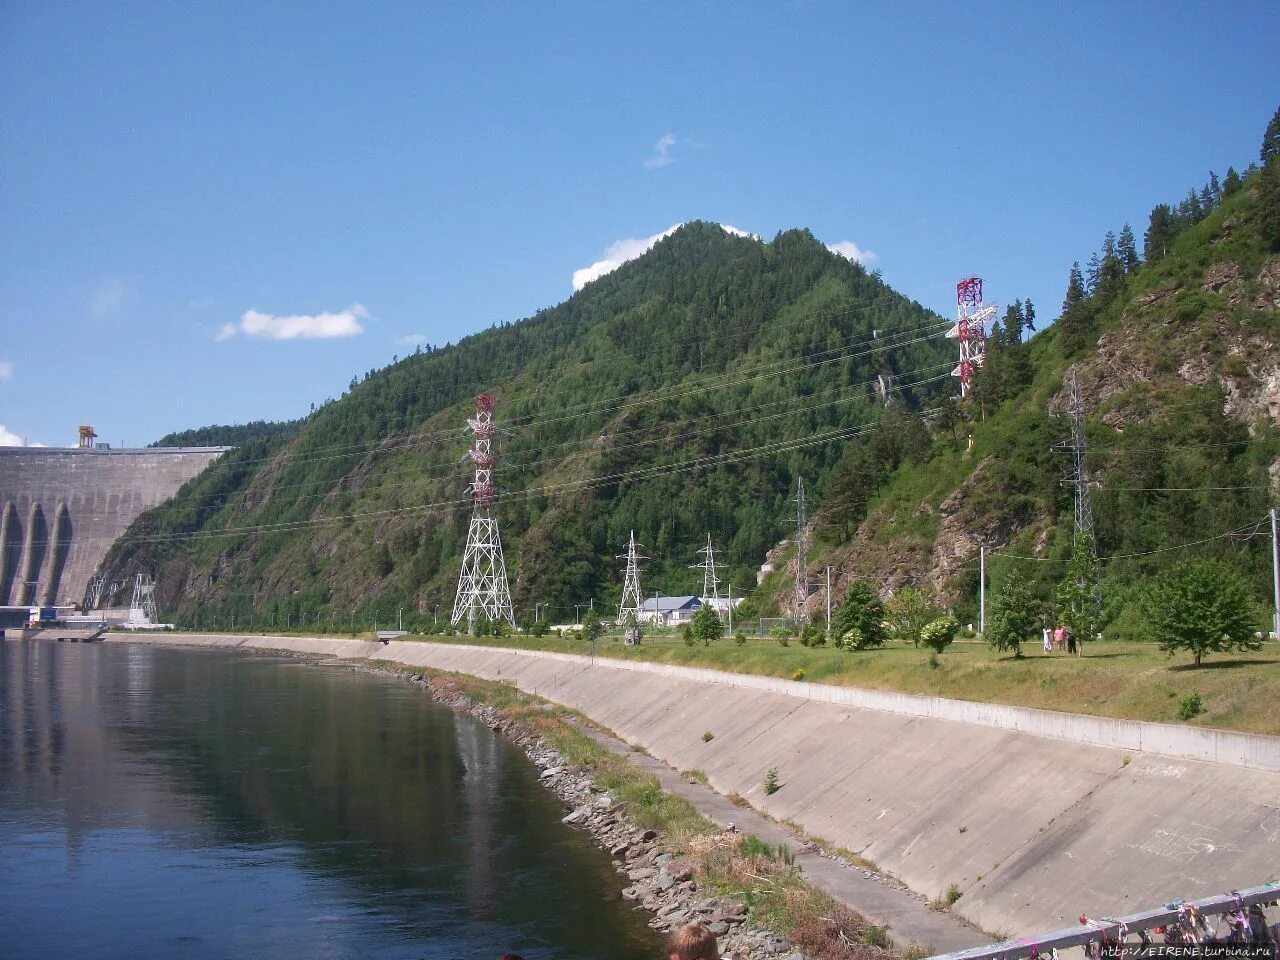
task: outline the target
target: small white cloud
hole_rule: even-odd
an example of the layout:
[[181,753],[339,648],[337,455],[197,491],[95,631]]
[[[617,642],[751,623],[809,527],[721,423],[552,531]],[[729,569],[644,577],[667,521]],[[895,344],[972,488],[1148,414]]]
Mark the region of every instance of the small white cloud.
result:
[[283,316],[270,314],[251,309],[242,314],[238,324],[226,323],[216,333],[215,340],[223,341],[240,334],[251,338],[278,341],[301,339],[331,339],[355,336],[363,332],[364,328],[360,321],[370,319],[370,314],[362,304],[354,303],[345,310],[334,313],[322,313],[314,315],[293,315]]
[[726,232],[732,235],[738,236],[750,239],[759,240],[761,239],[759,235],[728,224],[720,224],[721,228]]
[[22,447],[27,445],[23,437],[10,431],[2,424],[0,424],[0,446],[15,447]]
[[866,265],[876,262],[877,256],[872,250],[860,248],[855,242],[845,240],[836,243],[828,244],[827,249],[853,262],[857,262]]
[[14,364],[9,361],[0,361],[0,383],[11,381],[14,373]]
[[121,278],[113,277],[100,282],[90,293],[88,309],[91,318],[95,320],[104,320],[118,315],[132,293],[131,287]]
[[674,134],[667,133],[662,136],[654,145],[652,154],[644,160],[644,169],[651,170],[658,169],[675,162],[675,158],[669,154],[678,141]]
[[428,345],[429,341],[426,335],[414,333],[395,338],[394,342],[398,345],[409,347],[416,347]]
[[585,285],[613,271],[626,262],[642,255],[647,252],[659,241],[674,233],[683,224],[676,224],[663,231],[645,238],[629,238],[617,241],[607,248],[603,258],[586,267],[573,271],[572,283],[575,291],[581,290]]

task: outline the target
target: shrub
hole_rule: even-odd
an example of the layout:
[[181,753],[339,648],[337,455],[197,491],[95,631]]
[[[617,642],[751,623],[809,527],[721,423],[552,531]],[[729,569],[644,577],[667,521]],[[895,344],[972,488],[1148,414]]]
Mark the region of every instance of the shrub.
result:
[[745,646],[747,639],[745,635],[741,630],[735,633],[733,640],[738,647]]
[[1203,712],[1203,705],[1202,700],[1199,694],[1193,692],[1182,697],[1179,702],[1178,711],[1178,719],[1184,722],[1189,721]]
[[714,734],[710,731],[705,731],[702,735],[703,742],[709,742],[714,738]]
[[764,781],[764,788],[766,795],[771,795],[775,793],[780,789],[780,785],[778,777],[778,768],[772,767],[767,772]]
[[800,667],[793,671],[792,678],[795,681],[803,681],[806,675],[804,668]]
[[954,617],[944,616],[933,620],[924,626],[920,632],[920,640],[937,654],[942,652],[949,645],[953,642],[960,625]]

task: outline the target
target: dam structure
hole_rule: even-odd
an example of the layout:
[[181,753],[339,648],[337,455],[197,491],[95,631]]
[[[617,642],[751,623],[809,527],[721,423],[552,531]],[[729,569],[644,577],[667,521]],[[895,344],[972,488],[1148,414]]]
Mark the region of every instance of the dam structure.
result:
[[0,447],[0,605],[84,605],[90,581],[111,547],[140,514],[171,499],[183,485],[201,472],[230,447],[112,449],[104,447],[54,448]]

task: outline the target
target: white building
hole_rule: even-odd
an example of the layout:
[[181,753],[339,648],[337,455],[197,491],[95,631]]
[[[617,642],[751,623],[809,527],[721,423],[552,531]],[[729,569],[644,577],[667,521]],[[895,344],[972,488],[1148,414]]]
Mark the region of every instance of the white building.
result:
[[643,601],[639,608],[638,619],[643,623],[656,624],[660,626],[679,626],[689,622],[702,604],[701,598],[693,596],[660,596]]

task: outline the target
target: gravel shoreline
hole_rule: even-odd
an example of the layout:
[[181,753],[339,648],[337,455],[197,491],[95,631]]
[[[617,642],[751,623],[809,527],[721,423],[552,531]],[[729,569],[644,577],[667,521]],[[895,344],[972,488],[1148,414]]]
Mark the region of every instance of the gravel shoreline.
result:
[[586,832],[599,847],[609,853],[624,885],[620,896],[653,915],[647,925],[661,933],[687,923],[701,923],[716,935],[721,955],[739,960],[768,957],[778,960],[804,960],[803,954],[788,941],[751,922],[747,905],[727,897],[708,896],[698,888],[691,865],[663,846],[659,832],[640,828],[627,817],[624,804],[617,803],[592,780],[589,770],[570,764],[552,747],[522,725],[503,716],[499,709],[477,702],[446,681],[437,681],[415,674],[409,680],[422,687],[437,702],[475,718],[519,748],[540,769],[540,783],[558,797],[570,810],[562,821]]

